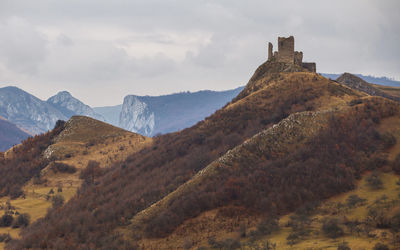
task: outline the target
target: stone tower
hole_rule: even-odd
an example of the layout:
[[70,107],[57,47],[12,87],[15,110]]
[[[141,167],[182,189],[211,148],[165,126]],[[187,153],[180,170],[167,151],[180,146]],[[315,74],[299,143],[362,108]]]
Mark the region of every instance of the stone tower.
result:
[[278,46],[277,61],[280,62],[290,63],[294,63],[294,52],[295,54],[294,47],[294,38],[295,37],[291,36],[287,38],[283,37],[278,37]]
[[303,53],[298,51],[294,51],[294,38],[295,37],[292,36],[288,37],[278,37],[278,51],[273,52],[273,47],[272,43],[269,42],[268,47],[268,61],[274,61],[282,63],[293,64],[302,67],[307,70],[312,72],[316,72],[316,64],[314,63],[304,63],[302,62],[303,58]]

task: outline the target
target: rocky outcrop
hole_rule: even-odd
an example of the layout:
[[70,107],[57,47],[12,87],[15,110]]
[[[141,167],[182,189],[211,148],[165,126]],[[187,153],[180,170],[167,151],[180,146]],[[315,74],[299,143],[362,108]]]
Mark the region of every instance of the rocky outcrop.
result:
[[379,96],[387,98],[396,101],[400,102],[400,98],[398,97],[392,96],[388,94],[383,92],[364,80],[359,77],[349,73],[345,73],[340,76],[340,77],[336,79],[336,81],[349,87],[356,90],[367,93],[367,94],[375,96]]
[[148,136],[152,135],[155,125],[155,117],[154,112],[151,112],[147,104],[139,99],[137,96],[130,95],[125,97],[124,100],[121,111],[119,125],[123,128],[130,131],[142,134]]

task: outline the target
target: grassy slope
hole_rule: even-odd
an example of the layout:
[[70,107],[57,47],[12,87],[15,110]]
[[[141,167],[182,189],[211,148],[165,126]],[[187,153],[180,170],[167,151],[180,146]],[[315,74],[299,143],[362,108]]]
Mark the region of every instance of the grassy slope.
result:
[[381,85],[372,84],[374,87],[390,95],[400,97],[400,87],[383,86]]
[[[292,246],[288,245],[286,239],[292,230],[285,226],[289,220],[290,214],[280,217],[279,224],[281,229],[277,232],[257,240],[253,243],[253,247],[249,247],[251,239],[247,238],[241,238],[238,232],[241,225],[246,225],[247,233],[256,229],[257,224],[262,220],[262,218],[244,213],[234,218],[226,217],[222,217],[218,214],[225,208],[220,208],[205,212],[195,218],[188,220],[167,237],[160,239],[147,239],[139,244],[147,249],[183,249],[183,247],[188,240],[193,243],[192,249],[202,246],[209,248],[208,239],[214,235],[217,241],[229,238],[235,239],[239,239],[244,246],[243,249],[252,249],[256,246],[261,248],[266,241],[276,244],[277,249],[329,249],[336,250],[339,243],[344,241],[349,243],[352,250],[370,249],[378,242],[382,242],[390,245],[390,232],[387,230],[376,231],[377,237],[372,237],[359,236],[355,234],[351,235],[346,229],[345,231],[346,235],[333,240],[321,234],[321,219],[327,215],[319,212],[312,217],[313,222],[310,228],[314,231],[307,238]],[[366,174],[357,184],[356,188],[349,192],[341,194],[325,201],[321,204],[321,208],[331,208],[336,206],[340,202],[344,205],[348,196],[356,194],[363,198],[367,198],[366,204],[353,209],[341,211],[337,216],[341,217],[345,216],[349,219],[360,218],[365,218],[367,211],[367,206],[374,203],[377,198],[387,195],[391,199],[399,199],[400,188],[396,183],[400,177],[391,172],[383,174],[381,178],[384,183],[384,189],[372,191],[365,185]],[[387,237],[382,237],[383,231],[386,231]]]
[[[335,217],[361,220],[365,218],[368,206],[373,204],[379,198],[385,195],[391,200],[400,201],[400,187],[395,183],[400,180],[398,176],[391,172],[382,174],[381,178],[384,184],[384,188],[379,190],[372,190],[366,186],[366,177],[370,173],[366,173],[362,179],[358,181],[354,190],[336,196],[324,201],[319,208],[317,213],[312,216],[311,235],[293,246],[288,245],[286,239],[292,229],[285,227],[291,214],[280,217],[280,231],[257,241],[252,245],[262,247],[267,240],[277,244],[277,249],[336,249],[339,243],[346,241],[352,249],[368,249],[379,241],[390,245],[390,236],[382,237],[382,231],[389,235],[389,230],[380,230],[373,232],[376,236],[370,237],[355,235],[345,230],[346,235],[336,239],[330,239],[321,232],[322,218],[333,216],[325,211],[331,211]],[[228,238],[239,239],[243,245],[249,245],[249,238],[240,238],[238,231],[241,225],[246,225],[247,232],[256,229],[256,225],[261,221],[262,217],[250,214],[243,210],[233,218],[220,216],[221,211],[228,207],[223,207],[204,212],[195,218],[186,221],[167,237],[156,239],[142,239],[139,244],[145,248],[174,249],[182,248],[189,240],[194,248],[202,246],[208,246],[208,239],[213,235],[218,241]],[[174,198],[184,192],[190,192],[190,187],[192,183],[200,181],[207,175],[213,175],[212,170],[217,166],[213,163],[187,183],[151,207],[143,211],[133,218],[133,225],[140,223],[148,217],[161,212]],[[399,115],[382,120],[379,126],[379,132],[388,132],[396,137],[397,143],[389,151],[388,159],[393,160],[400,152],[400,118]],[[345,204],[348,197],[355,194],[367,200],[365,204],[352,209],[336,210],[338,203]],[[129,228],[120,228],[119,231],[127,235],[131,232]],[[304,132],[310,133],[306,130],[302,131],[294,128],[297,136]],[[240,145],[231,152],[240,151]],[[256,143],[253,138],[246,143]],[[279,134],[278,129],[270,134]],[[400,208],[400,203],[392,209]],[[254,249],[248,246],[243,249]],[[308,128],[314,127],[309,124]]]
[[[317,247],[321,249],[337,249],[338,244],[344,241],[349,243],[352,250],[371,249],[376,243],[381,242],[390,245],[390,230],[377,230],[373,233],[377,236],[373,237],[359,236],[354,233],[352,234],[342,225],[345,230],[345,236],[334,239],[326,237],[321,231],[322,223],[321,221],[324,217],[331,216],[341,219],[345,218],[364,220],[367,213],[367,207],[375,202],[379,198],[385,195],[391,200],[399,200],[400,188],[396,183],[399,179],[399,177],[393,173],[384,173],[381,178],[384,184],[384,188],[379,190],[372,190],[366,186],[366,180],[367,174],[359,181],[355,190],[342,194],[325,201],[320,207],[320,210],[325,209],[329,210],[330,209],[335,210],[338,203],[345,204],[347,198],[351,195],[358,195],[359,197],[367,199],[366,203],[353,209],[343,209],[338,211],[334,216],[329,214],[328,215],[319,211],[312,218],[312,223],[310,227],[312,231],[311,235],[293,246],[288,245],[286,239],[292,229],[285,226],[292,214],[287,215],[281,218],[280,221],[281,230],[259,241],[259,244],[267,240],[277,244],[277,249],[308,249]],[[386,232],[387,237],[382,237],[382,232]]]
[[[11,201],[11,205],[15,207],[18,212],[23,213],[28,213],[31,217],[31,223],[46,215],[47,210],[51,205],[51,200],[46,200],[47,195],[52,188],[56,194],[62,194],[66,202],[73,197],[81,184],[81,180],[79,178],[80,170],[86,167],[88,160],[94,160],[99,161],[102,167],[108,167],[115,162],[124,160],[127,156],[151,143],[151,138],[144,137],[140,135],[123,130],[93,119],[92,118],[76,116],[71,118],[66,125],[66,129],[56,138],[56,142],[43,154],[59,162],[67,163],[76,167],[78,171],[72,174],[62,173],[55,173],[46,167],[41,173],[41,178],[48,180],[43,184],[35,184],[31,181],[25,185],[23,189],[26,197],[20,197]],[[0,233],[9,233],[14,238],[18,238],[20,229],[4,228],[0,228]],[[4,205],[10,197],[1,197],[0,204]],[[62,192],[58,193],[57,189],[60,185],[62,188]],[[4,247],[4,244],[0,244],[0,248]],[[13,157],[9,152],[8,157]]]
[[[347,103],[352,99],[359,98],[366,95],[350,89],[329,80],[317,74],[305,72],[291,73],[280,73],[263,75],[258,69],[243,93],[231,103],[195,126],[177,133],[166,135],[160,138],[161,146],[142,152],[140,156],[132,155],[127,162],[128,167],[123,172],[117,167],[112,175],[105,176],[104,180],[105,184],[102,188],[102,193],[107,194],[114,190],[113,184],[109,177],[119,179],[119,185],[126,186],[126,189],[119,190],[118,195],[114,195],[106,201],[101,201],[106,203],[117,198],[128,197],[132,200],[147,203],[152,203],[152,196],[148,202],[147,194],[167,191],[173,187],[177,179],[169,179],[172,173],[185,181],[196,173],[186,170],[188,166],[182,165],[183,157],[172,160],[167,158],[163,161],[165,165],[153,166],[149,159],[165,157],[165,150],[173,152],[177,149],[165,149],[164,144],[180,142],[179,146],[192,143],[192,137],[209,136],[222,131],[228,135],[238,133],[243,138],[248,138],[263,129],[291,113],[307,110],[322,110],[336,108]],[[136,180],[153,180],[146,182],[146,187],[141,187]],[[193,150],[191,145],[185,155],[193,155]],[[220,147],[210,153],[218,157]],[[137,204],[128,204],[130,208],[138,208]],[[160,183],[170,184],[167,190]],[[124,199],[118,202],[123,204],[128,202]],[[142,171],[149,167],[152,171]],[[137,166],[135,158],[139,158]],[[121,173],[126,176],[118,177]],[[89,202],[97,202],[98,200]]]

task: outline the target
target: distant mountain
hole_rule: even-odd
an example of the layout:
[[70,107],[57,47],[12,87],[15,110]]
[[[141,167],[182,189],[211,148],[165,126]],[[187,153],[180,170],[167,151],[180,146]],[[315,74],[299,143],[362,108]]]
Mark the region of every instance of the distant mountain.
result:
[[97,107],[94,107],[93,110],[104,117],[106,122],[110,124],[115,126],[119,126],[119,119],[122,108],[122,104],[114,106]]
[[48,103],[52,105],[59,110],[69,119],[71,116],[76,115],[88,116],[101,121],[105,121],[105,118],[101,115],[97,113],[89,106],[83,103],[79,100],[73,97],[69,92],[65,91],[61,91],[47,100],[47,104]]
[[380,90],[373,85],[365,81],[359,77],[355,75],[349,73],[345,73],[336,79],[337,83],[338,82],[348,86],[349,87],[366,93],[370,95],[383,97],[394,100],[400,102],[400,97],[390,95]]
[[14,145],[18,144],[22,141],[30,136],[30,135],[20,129],[14,124],[13,124],[6,120],[2,117],[0,117],[0,151],[5,151]]
[[226,91],[200,91],[192,93],[188,92],[174,94],[161,96],[142,96],[130,95],[125,97],[119,119],[118,126],[133,132],[136,132],[146,136],[153,136],[159,133],[163,134],[180,130],[191,126],[207,117],[233,99],[244,87],[240,87],[235,89]]
[[[389,86],[400,87],[400,81],[398,81],[392,80],[386,77],[381,77],[367,76],[359,74],[353,74],[367,82],[375,84]],[[321,73],[324,77],[329,78],[335,80],[340,76],[342,75],[340,74],[335,74],[325,73]]]
[[32,134],[38,134],[49,130],[53,128],[57,120],[66,120],[69,118],[62,112],[52,105],[16,87],[5,87],[0,89],[0,116],[2,116],[6,119],[20,128],[30,132]]

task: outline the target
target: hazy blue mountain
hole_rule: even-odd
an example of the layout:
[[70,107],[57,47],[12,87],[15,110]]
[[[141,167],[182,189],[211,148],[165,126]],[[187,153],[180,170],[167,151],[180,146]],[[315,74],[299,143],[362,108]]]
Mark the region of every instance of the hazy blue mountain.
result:
[[0,89],[0,115],[18,127],[32,134],[38,134],[49,130],[53,128],[57,120],[66,120],[67,118],[62,112],[53,106],[46,102],[41,100],[34,96],[16,87],[5,87]]
[[104,117],[106,122],[110,124],[115,126],[119,126],[119,119],[122,108],[122,104],[114,106],[97,107],[94,107],[93,110]]
[[18,144],[22,141],[29,137],[30,135],[20,129],[14,124],[13,124],[6,120],[2,117],[0,117],[0,151],[5,151],[7,150],[14,145]]
[[[380,85],[391,86],[400,87],[400,81],[397,81],[390,79],[386,77],[381,77],[367,76],[359,74],[354,74],[354,75],[359,77],[365,81],[369,83],[377,84]],[[325,73],[321,73],[324,77],[329,78],[335,80],[343,74],[335,74]]]
[[240,87],[232,90],[222,91],[210,91],[186,92],[160,96],[145,96],[127,95],[124,99],[118,125],[122,128],[148,136],[153,136],[159,133],[163,134],[180,130],[191,126],[202,120],[216,111],[237,96],[244,87]]
[[101,115],[97,113],[89,106],[83,103],[79,100],[73,97],[69,92],[65,91],[61,91],[47,100],[47,104],[48,103],[52,105],[59,110],[69,119],[71,116],[76,115],[88,116],[101,121],[106,121],[104,117]]

